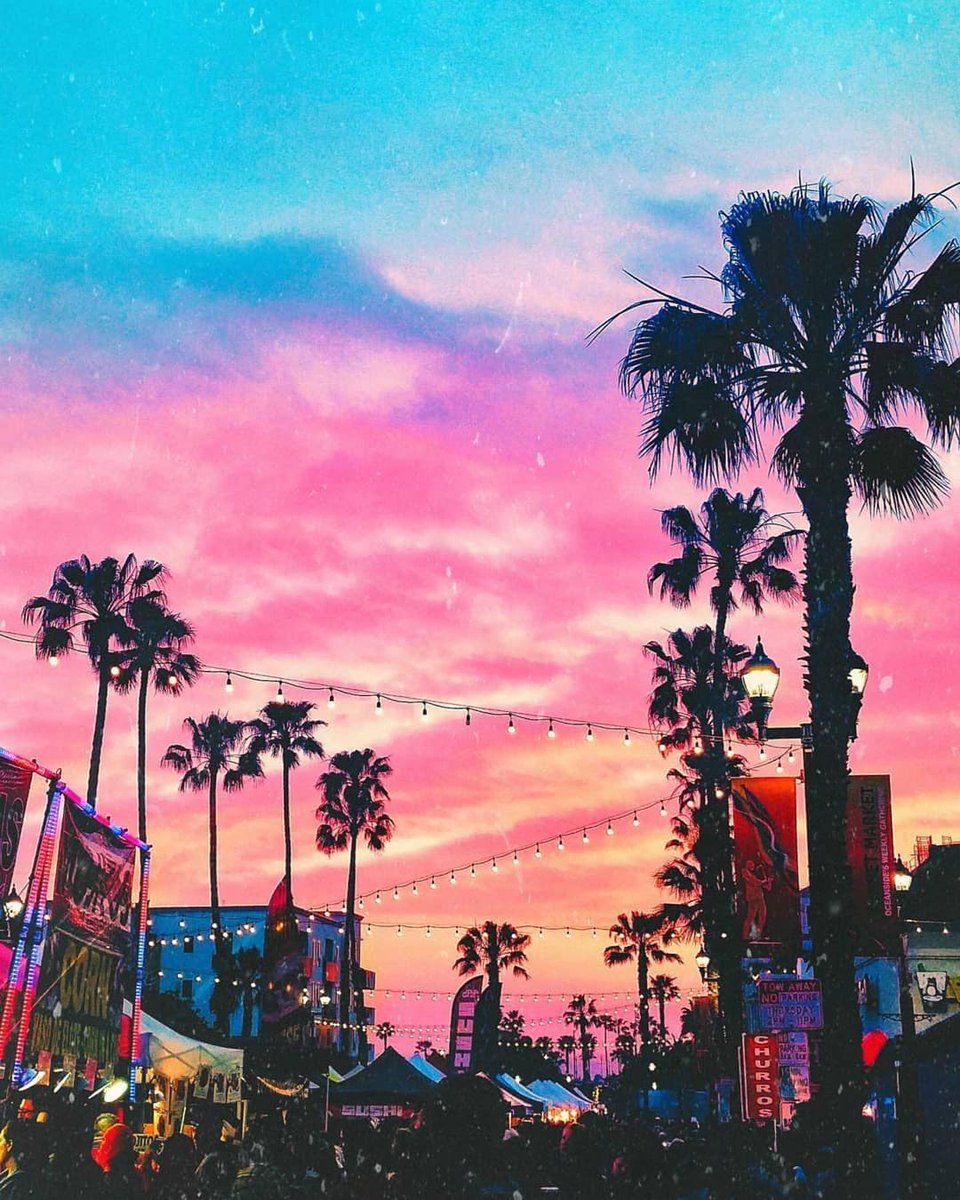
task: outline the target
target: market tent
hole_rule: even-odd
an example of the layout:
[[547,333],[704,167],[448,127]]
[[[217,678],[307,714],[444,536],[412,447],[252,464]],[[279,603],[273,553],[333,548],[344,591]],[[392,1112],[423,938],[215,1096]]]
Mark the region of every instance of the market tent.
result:
[[539,1096],[532,1092],[513,1077],[505,1072],[496,1076],[496,1081],[502,1089],[511,1093],[527,1105],[542,1111],[547,1104],[543,1097]]
[[[503,1100],[512,1111],[526,1114],[531,1112],[535,1107],[534,1103],[523,1098],[512,1092],[500,1083],[483,1072],[478,1072],[476,1077],[486,1080],[494,1085],[500,1093]],[[541,1107],[538,1101],[536,1108]]]
[[431,1064],[421,1055],[417,1053],[410,1057],[409,1062],[426,1077],[429,1081],[437,1083],[446,1077],[443,1072]]
[[529,1084],[529,1090],[538,1096],[547,1101],[550,1107],[560,1107],[576,1109],[581,1111],[591,1107],[590,1102],[575,1095],[560,1085],[551,1081],[537,1080]]
[[387,1104],[420,1103],[434,1091],[436,1083],[427,1079],[425,1075],[391,1047],[387,1047],[373,1062],[341,1083],[331,1085],[331,1102],[340,1105]]
[[150,1064],[156,1073],[172,1080],[194,1080],[202,1067],[208,1067],[213,1071],[229,1075],[235,1072],[242,1074],[243,1066],[243,1050],[215,1045],[179,1033],[145,1012],[141,1013],[141,1029],[148,1037],[148,1056]]

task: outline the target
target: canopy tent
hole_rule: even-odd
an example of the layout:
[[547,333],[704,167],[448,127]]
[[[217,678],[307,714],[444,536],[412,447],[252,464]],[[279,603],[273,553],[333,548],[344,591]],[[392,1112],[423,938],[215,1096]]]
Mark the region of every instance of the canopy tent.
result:
[[512,1092],[484,1072],[478,1072],[476,1077],[486,1080],[494,1085],[500,1093],[502,1098],[513,1113],[527,1114],[533,1111],[535,1107],[539,1109],[541,1106],[525,1099]]
[[178,1033],[144,1011],[141,1015],[141,1033],[148,1035],[147,1056],[150,1064],[156,1073],[170,1080],[194,1080],[204,1066],[226,1075],[243,1074],[243,1050],[215,1045]]
[[331,1105],[343,1116],[407,1116],[420,1107],[438,1086],[391,1047],[387,1047],[373,1062],[340,1083],[331,1085],[330,1094]]
[[557,1107],[582,1111],[591,1107],[590,1102],[575,1095],[559,1084],[551,1081],[535,1080],[528,1085],[529,1090],[546,1101],[551,1108]]
[[443,1072],[434,1066],[418,1053],[414,1053],[408,1061],[429,1080],[434,1083],[438,1083],[446,1077]]
[[531,1108],[541,1111],[547,1106],[547,1102],[541,1097],[532,1092],[513,1077],[505,1072],[496,1076],[496,1081],[502,1090],[510,1093]]

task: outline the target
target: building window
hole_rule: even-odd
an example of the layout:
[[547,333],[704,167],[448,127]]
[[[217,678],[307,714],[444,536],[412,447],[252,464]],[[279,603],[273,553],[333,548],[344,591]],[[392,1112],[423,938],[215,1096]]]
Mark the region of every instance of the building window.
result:
[[183,940],[183,950],[185,954],[192,954],[194,951],[194,936],[185,936]]
[[337,957],[337,948],[333,938],[326,938],[324,956],[327,961],[336,961]]
[[193,1000],[193,991],[194,981],[191,979],[182,979],[180,986],[180,994],[183,999],[188,1000]]

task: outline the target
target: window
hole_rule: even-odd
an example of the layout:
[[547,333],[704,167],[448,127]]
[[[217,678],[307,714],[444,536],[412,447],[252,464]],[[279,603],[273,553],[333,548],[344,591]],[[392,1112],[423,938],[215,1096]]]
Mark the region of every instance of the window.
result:
[[194,981],[191,979],[183,979],[180,984],[180,994],[183,999],[188,1000],[193,1000],[193,993]]
[[192,954],[194,951],[194,936],[185,936],[183,940],[183,950],[185,954]]
[[324,956],[327,961],[336,961],[337,956],[336,951],[337,948],[333,939],[331,938],[326,938],[324,945]]

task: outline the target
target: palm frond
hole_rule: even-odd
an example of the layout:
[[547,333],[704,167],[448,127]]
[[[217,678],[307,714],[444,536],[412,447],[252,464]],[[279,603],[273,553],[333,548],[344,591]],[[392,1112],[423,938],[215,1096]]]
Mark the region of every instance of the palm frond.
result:
[[867,429],[858,437],[853,467],[854,483],[866,507],[873,513],[885,513],[903,519],[931,510],[941,504],[949,489],[949,482],[933,454],[906,428],[893,426]]

